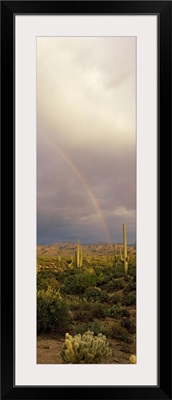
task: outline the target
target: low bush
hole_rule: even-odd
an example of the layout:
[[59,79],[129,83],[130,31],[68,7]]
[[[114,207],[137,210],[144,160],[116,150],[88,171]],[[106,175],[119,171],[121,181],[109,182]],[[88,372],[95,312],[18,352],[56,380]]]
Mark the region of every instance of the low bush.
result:
[[96,302],[94,301],[104,302],[108,301],[108,294],[107,292],[102,290],[98,287],[89,287],[91,288],[87,288],[84,293],[84,297],[89,301],[91,301]]
[[84,322],[93,321],[94,318],[105,318],[106,314],[105,310],[102,304],[98,302],[93,303],[89,302],[80,302],[80,304],[77,310],[75,310],[74,314],[74,318],[76,321],[80,321]]
[[94,303],[92,310],[92,315],[96,318],[105,318],[106,314],[105,308],[104,308],[102,304],[97,302],[98,303]]
[[128,293],[129,292],[135,291],[136,289],[136,282],[133,280],[129,282],[127,286],[124,290],[124,292]]
[[111,327],[111,336],[112,338],[120,340],[126,343],[131,343],[131,340],[126,329],[121,327],[120,325],[116,325],[116,324]]
[[42,290],[47,291],[50,286],[52,290],[56,290],[58,291],[60,287],[59,283],[57,281],[54,277],[49,277],[45,279],[41,279],[43,278],[38,274],[37,281],[37,288],[38,290]]
[[86,322],[93,321],[94,317],[90,312],[88,309],[85,309],[84,311],[83,307],[81,310],[79,309],[75,311],[74,316],[74,320],[78,322],[78,321],[82,322]]
[[137,294],[133,293],[128,295],[124,297],[123,296],[122,303],[123,305],[128,306],[132,305],[136,305],[136,295]]
[[129,262],[129,275],[133,277],[135,280],[136,278],[136,266],[135,265],[131,265]]
[[110,332],[109,328],[105,327],[100,324],[98,320],[97,321],[96,319],[91,322],[86,323],[82,324],[77,324],[77,326],[72,330],[73,332],[73,334],[82,334],[88,330],[93,331],[95,335],[99,335],[97,334],[101,333],[108,337],[110,336]]
[[122,262],[121,264],[117,266],[114,270],[113,275],[114,278],[121,278],[125,276],[124,267]]
[[129,345],[125,343],[122,343],[121,346],[120,350],[125,353],[131,353],[131,350]]
[[123,289],[125,287],[125,283],[123,279],[122,278],[120,279],[113,279],[105,285],[104,284],[104,289],[108,290],[106,291],[111,291]]
[[120,318],[122,314],[122,307],[119,305],[113,305],[112,307],[108,308],[106,314],[108,317],[115,318]]
[[81,304],[82,304],[78,299],[74,298],[70,299],[68,299],[68,304],[70,311],[74,311],[78,310]]
[[121,316],[129,318],[130,316],[130,312],[125,308],[123,308],[121,314]]
[[122,302],[122,295],[118,294],[114,294],[114,295],[110,297],[109,302],[112,304],[117,304]]
[[60,333],[64,333],[65,331],[69,329],[71,318],[70,312],[68,307],[66,303],[61,298],[58,292],[57,292],[50,289],[46,291],[40,289],[37,294],[37,329],[38,333],[51,331],[55,331]]
[[63,290],[65,293],[78,295],[79,296],[83,296],[86,289],[91,286],[94,286],[96,282],[96,277],[94,274],[90,274],[79,272],[72,275],[67,276],[64,280],[64,286]]
[[128,332],[132,334],[136,332],[136,327],[134,323],[129,319],[125,317],[121,319],[121,327],[124,327]]

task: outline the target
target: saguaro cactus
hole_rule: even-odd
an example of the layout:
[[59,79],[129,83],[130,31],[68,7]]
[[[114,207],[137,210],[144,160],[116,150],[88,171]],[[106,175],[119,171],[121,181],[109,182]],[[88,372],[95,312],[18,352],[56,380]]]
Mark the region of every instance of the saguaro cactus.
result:
[[122,256],[121,247],[120,248],[120,260],[122,260]]
[[126,224],[123,224],[123,255],[121,259],[123,261],[125,273],[127,274],[128,272],[128,263],[127,248],[127,241],[126,228]]
[[117,261],[116,250],[116,244],[114,244],[114,267],[118,266],[117,265]]
[[82,247],[80,246],[80,242],[78,239],[76,254],[76,265],[77,267],[81,267],[82,265]]

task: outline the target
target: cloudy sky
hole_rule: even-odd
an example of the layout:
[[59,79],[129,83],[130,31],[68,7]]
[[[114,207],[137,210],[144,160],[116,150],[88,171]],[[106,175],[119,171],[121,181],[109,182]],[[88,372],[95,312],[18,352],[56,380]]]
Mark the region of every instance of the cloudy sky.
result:
[[122,224],[126,223],[128,243],[135,243],[136,205],[136,42],[134,37],[84,37],[54,37],[44,38],[37,38],[37,229],[38,243],[51,243],[61,241],[75,241],[79,238],[84,243],[95,241],[122,242]]

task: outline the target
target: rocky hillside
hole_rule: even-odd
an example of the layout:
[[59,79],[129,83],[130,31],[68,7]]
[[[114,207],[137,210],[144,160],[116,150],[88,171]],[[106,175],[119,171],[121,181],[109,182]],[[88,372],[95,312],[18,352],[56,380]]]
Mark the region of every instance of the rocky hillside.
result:
[[[76,249],[76,243],[66,242],[58,242],[52,244],[44,245],[38,244],[37,247],[37,256],[40,257],[48,257],[69,256],[73,256],[74,253]],[[114,251],[113,245],[103,242],[97,242],[95,243],[81,244],[83,249],[83,254],[88,255],[102,255],[100,254],[112,255]],[[135,245],[128,245],[128,253],[135,253]],[[120,248],[122,252],[123,245],[121,244],[117,244],[116,247],[116,253],[120,252]]]

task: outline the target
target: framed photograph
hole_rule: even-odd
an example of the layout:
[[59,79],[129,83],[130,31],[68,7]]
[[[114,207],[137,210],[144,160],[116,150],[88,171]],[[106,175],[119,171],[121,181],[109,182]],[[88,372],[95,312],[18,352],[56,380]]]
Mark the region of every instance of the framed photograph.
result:
[[[2,133],[4,177],[4,234],[4,262],[1,269],[2,283],[2,353],[1,392],[2,399],[72,399],[171,399],[171,189],[171,1],[113,1],[109,2],[21,1],[1,1],[2,47]],[[12,239],[9,245],[9,226],[12,233]],[[14,203],[9,210],[7,199]]]

